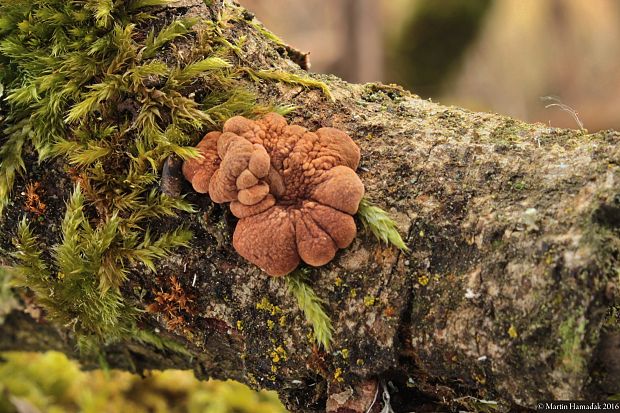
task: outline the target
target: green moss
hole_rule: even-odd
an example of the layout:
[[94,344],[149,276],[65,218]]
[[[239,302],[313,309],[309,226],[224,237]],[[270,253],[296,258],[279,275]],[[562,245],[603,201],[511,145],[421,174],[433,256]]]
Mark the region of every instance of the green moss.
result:
[[100,237],[93,235],[93,229],[87,226],[87,222],[81,212],[81,205],[74,196],[63,222],[63,243],[54,248],[54,263],[57,270],[52,269],[43,259],[38,245],[38,241],[31,231],[25,219],[21,221],[18,228],[18,235],[14,241],[17,251],[14,256],[21,265],[11,268],[17,286],[26,286],[34,291],[38,303],[46,309],[47,317],[61,325],[70,325],[78,337],[78,342],[83,349],[91,348],[91,338],[103,342],[112,342],[124,336],[129,330],[135,312],[123,302],[118,289],[100,290],[100,280],[97,275],[101,268],[98,252],[106,248],[91,241]]
[[506,118],[506,120],[499,126],[491,132],[490,137],[491,142],[499,144],[508,145],[516,143],[520,140],[524,130],[521,123],[511,118]]
[[363,198],[360,203],[357,214],[366,229],[370,230],[377,239],[387,244],[391,244],[404,251],[408,251],[408,248],[399,233],[395,223],[384,210],[374,205],[367,199]]
[[286,45],[282,39],[281,39],[276,35],[272,32],[267,29],[261,24],[255,20],[253,20],[248,23],[263,36],[268,39],[275,43],[275,44],[279,46],[286,47]]
[[333,328],[330,318],[325,312],[322,305],[323,301],[316,294],[308,284],[305,279],[306,275],[302,268],[284,277],[288,290],[295,298],[300,308],[306,317],[306,319],[313,329],[313,334],[315,341],[327,350],[329,349],[333,332]]
[[123,235],[119,229],[123,221],[115,213],[94,229],[84,214],[84,200],[79,185],[70,199],[62,226],[62,242],[53,248],[53,261],[50,266],[43,260],[37,239],[24,218],[20,223],[14,243],[17,251],[12,255],[21,264],[12,268],[16,284],[30,288],[35,293],[38,303],[46,309],[48,317],[61,325],[71,325],[81,348],[87,350],[97,347],[97,343],[113,342],[119,339],[133,336],[134,324],[137,311],[123,301],[119,288],[126,276],[126,262],[139,261],[148,267],[154,269],[153,260],[169,253],[172,249],[186,245],[191,235],[187,230],[179,229],[162,235],[153,241],[147,231],[142,238],[135,233]]
[[[199,131],[211,126],[217,126],[231,115],[263,113],[274,108],[256,104],[256,97],[239,84],[240,74],[230,70],[231,51],[221,45],[214,31],[198,34],[192,30],[198,19],[177,19],[158,29],[143,33],[137,28],[150,17],[141,7],[165,3],[161,1],[124,1],[112,2],[101,0],[66,2],[60,0],[15,2],[3,0],[0,5],[0,81],[8,102],[0,164],[0,209],[5,206],[16,174],[25,169],[20,155],[25,144],[32,143],[41,159],[54,155],[66,156],[71,163],[82,168],[96,185],[111,178],[116,178],[115,188],[98,188],[102,196],[124,197],[144,192],[164,159],[173,152],[184,158],[197,155],[195,149],[185,146],[195,141]],[[190,53],[176,55],[177,63],[171,64],[159,59],[160,51],[170,43],[187,36],[196,36],[198,44]],[[192,93],[197,82],[208,82],[210,92],[196,100]],[[313,86],[303,79],[283,79]],[[280,113],[291,108],[279,108]]]
[[520,180],[519,180],[512,185],[512,189],[517,191],[521,191],[527,189],[527,185],[524,181]]
[[145,343],[151,345],[159,350],[164,351],[169,351],[191,357],[191,353],[184,347],[175,341],[167,339],[159,335],[154,334],[148,331],[134,328],[132,335],[134,339],[140,342]]
[[[198,156],[196,149],[190,146],[206,129],[218,127],[229,117],[239,114],[250,116],[274,110],[273,106],[257,104],[256,96],[242,85],[240,72],[231,69],[232,50],[223,46],[214,28],[198,33],[193,31],[198,19],[174,19],[147,32],[142,28],[154,18],[144,8],[167,3],[162,0],[80,0],[69,2],[58,0],[16,2],[11,0],[0,0],[0,89],[5,97],[0,112],[4,116],[0,139],[0,213],[7,204],[15,178],[25,170],[22,152],[33,147],[40,160],[61,156],[73,169],[73,177],[79,182],[68,203],[62,226],[62,241],[54,247],[52,257],[44,255],[35,231],[25,219],[20,223],[14,242],[16,250],[13,256],[17,264],[11,271],[18,285],[30,288],[51,319],[73,328],[82,347],[93,350],[100,344],[128,338],[145,339],[134,328],[138,311],[122,299],[121,288],[131,266],[140,264],[155,272],[155,261],[188,244],[191,234],[182,228],[154,235],[149,225],[159,226],[160,219],[177,215],[178,211],[194,212],[192,206],[182,199],[174,199],[158,193],[157,188],[161,163],[173,153],[185,158]],[[189,53],[180,54],[171,44],[190,36],[197,42]],[[207,92],[196,97],[194,92],[199,84],[208,84]],[[283,114],[291,108],[274,108]]]
[[256,81],[261,80],[259,79],[274,80],[280,82],[312,88],[320,89],[326,97],[333,101],[334,99],[327,85],[323,82],[304,76],[297,75],[292,73],[276,70],[255,70],[247,68],[244,70]]

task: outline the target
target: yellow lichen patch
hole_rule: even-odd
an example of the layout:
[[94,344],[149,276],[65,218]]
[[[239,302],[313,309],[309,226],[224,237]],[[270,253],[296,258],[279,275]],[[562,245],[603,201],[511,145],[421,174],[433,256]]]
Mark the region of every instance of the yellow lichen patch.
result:
[[264,296],[260,302],[256,304],[256,309],[268,312],[273,316],[277,314],[281,314],[282,313],[282,309],[280,307],[273,304],[265,297]]
[[376,298],[372,296],[368,295],[364,297],[364,304],[366,307],[370,307],[374,305],[376,301]]
[[422,274],[418,276],[418,283],[423,286],[429,285],[428,284],[430,280],[429,276],[425,274]]
[[554,252],[549,252],[545,254],[545,258],[544,258],[546,266],[547,265],[551,265],[553,264],[555,260],[555,255],[552,253]]
[[281,346],[279,346],[275,348],[270,352],[271,361],[276,364],[286,360],[287,358],[287,353],[285,349]]
[[344,378],[342,376],[342,368],[339,367],[335,369],[334,376],[334,380],[338,382],[343,382],[344,380]]
[[511,325],[507,331],[509,336],[514,339],[515,338],[519,335],[518,334],[517,329],[513,326],[515,325]]

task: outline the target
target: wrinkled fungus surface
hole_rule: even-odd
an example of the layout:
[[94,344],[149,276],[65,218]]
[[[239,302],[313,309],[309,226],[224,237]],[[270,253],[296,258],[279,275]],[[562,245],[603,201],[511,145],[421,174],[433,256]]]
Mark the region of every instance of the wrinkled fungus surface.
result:
[[228,119],[222,132],[209,132],[197,146],[204,157],[184,161],[183,174],[197,192],[207,193],[215,203],[229,202],[232,213],[239,218],[233,237],[233,246],[239,254],[271,275],[284,275],[294,270],[301,260],[313,266],[324,265],[332,259],[338,249],[347,247],[355,238],[356,228],[352,215],[356,213],[364,191],[364,186],[355,172],[360,160],[360,149],[347,134],[335,128],[321,128],[314,133],[299,125],[289,125],[282,116],[271,112],[256,122],[239,116]]

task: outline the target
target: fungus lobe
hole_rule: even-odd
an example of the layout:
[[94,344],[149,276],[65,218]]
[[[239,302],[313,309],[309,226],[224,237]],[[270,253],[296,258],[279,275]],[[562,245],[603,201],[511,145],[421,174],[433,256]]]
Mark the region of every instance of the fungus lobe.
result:
[[215,203],[230,202],[231,212],[239,219],[233,237],[233,246],[239,254],[273,276],[284,275],[294,270],[302,260],[311,266],[321,266],[333,259],[337,250],[348,246],[356,236],[356,227],[352,215],[356,213],[364,192],[364,186],[355,172],[360,160],[360,149],[347,134],[335,128],[321,128],[314,133],[299,125],[288,125],[283,117],[275,113],[269,113],[259,120],[254,121],[238,116],[229,119],[224,125],[223,132],[209,132],[197,146],[203,157],[184,161],[183,174],[197,192],[207,193]]

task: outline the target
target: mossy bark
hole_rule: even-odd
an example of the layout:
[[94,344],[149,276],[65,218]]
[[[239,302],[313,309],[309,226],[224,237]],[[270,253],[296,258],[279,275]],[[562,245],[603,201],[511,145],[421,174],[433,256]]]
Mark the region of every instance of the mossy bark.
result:
[[[208,198],[184,189],[198,213],[182,213],[164,223],[169,229],[185,224],[195,233],[190,247],[157,262],[157,275],[137,264],[122,289],[124,300],[139,308],[149,309],[158,292],[175,291],[189,300],[189,305],[167,314],[151,311],[140,316],[140,328],[163,341],[136,339],[112,344],[103,350],[109,366],[135,370],[177,367],[194,369],[200,377],[233,378],[257,387],[276,389],[291,410],[311,412],[344,407],[364,412],[379,386],[389,391],[394,411],[408,411],[426,404],[484,409],[484,400],[498,401],[501,411],[533,406],[538,400],[604,397],[619,392],[620,373],[606,362],[618,356],[617,322],[613,308],[618,303],[620,236],[620,133],[612,131],[589,134],[584,131],[554,129],[544,124],[528,124],[500,115],[472,112],[427,101],[394,86],[349,84],[332,76],[310,75],[329,86],[333,100],[319,90],[280,81],[248,82],[265,101],[297,106],[288,121],[313,129],[328,125],[347,131],[362,149],[362,161],[359,169],[368,197],[395,217],[411,253],[404,253],[381,244],[362,229],[353,245],[324,267],[311,271],[311,286],[323,300],[335,328],[331,350],[325,351],[314,346],[310,328],[281,278],[271,278],[239,257],[231,246],[231,235],[236,223],[226,206],[212,204]],[[229,2],[183,0],[161,10],[160,16],[191,15],[225,19],[223,35],[233,44],[246,35],[237,64],[258,70],[275,69],[304,76],[308,74],[287,58],[290,49],[268,36],[254,22],[251,14]],[[45,190],[41,196],[47,207],[44,220],[32,227],[48,249],[59,241],[59,226],[73,185],[61,159],[38,166],[34,154],[27,157],[27,173],[16,182],[11,201],[5,212],[0,233],[1,260],[8,265],[17,221],[24,213],[26,184],[39,181]],[[70,326],[51,326],[22,290],[20,302],[0,326],[0,349],[61,349],[78,358]],[[193,47],[191,36],[175,50]]]

